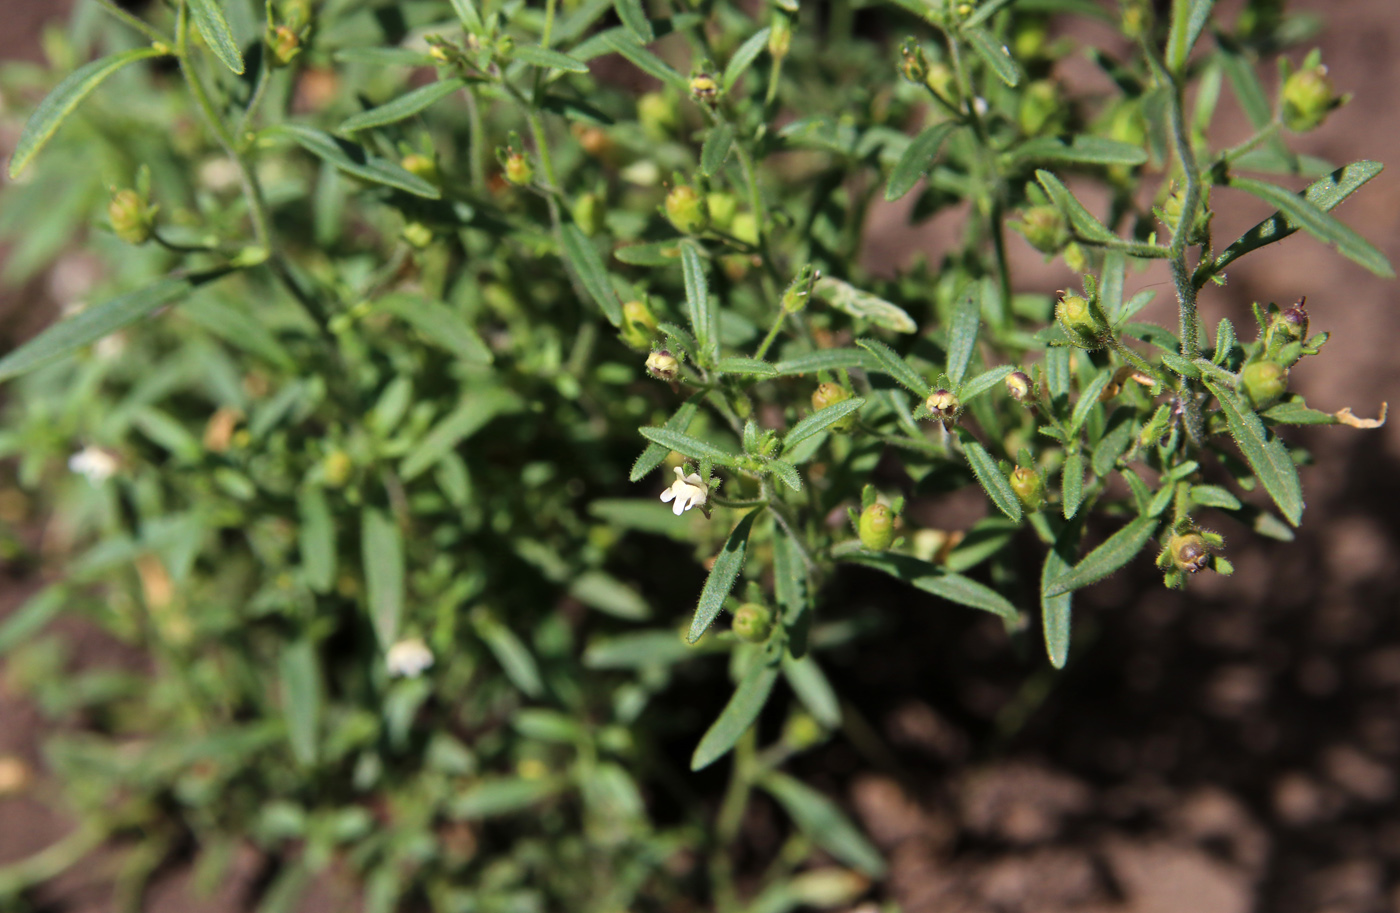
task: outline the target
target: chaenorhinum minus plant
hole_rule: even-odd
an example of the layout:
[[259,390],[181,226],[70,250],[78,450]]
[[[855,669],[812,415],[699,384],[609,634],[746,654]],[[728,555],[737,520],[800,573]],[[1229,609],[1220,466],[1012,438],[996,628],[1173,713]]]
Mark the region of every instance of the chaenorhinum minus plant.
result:
[[[832,800],[783,771],[844,728],[832,649],[875,633],[822,595],[841,565],[858,566],[1001,619],[1011,639],[1040,638],[1054,667],[1069,661],[1074,593],[1131,564],[1154,560],[1168,587],[1231,570],[1229,548],[1253,535],[1290,539],[1305,506],[1289,425],[1383,423],[1312,406],[1290,388],[1290,370],[1327,344],[1325,291],[1299,288],[1296,304],[1253,304],[1253,328],[1224,319],[1233,262],[1303,231],[1380,276],[1394,274],[1384,256],[1333,213],[1382,168],[1300,155],[1289,144],[1346,102],[1316,51],[1294,54],[1318,24],[1272,0],[1251,0],[1231,19],[1206,0],[1121,0],[893,0],[862,9],[894,43],[867,38],[849,5],[574,1],[173,0],[136,15],[110,0],[90,0],[44,45],[52,66],[0,70],[9,111],[33,101],[11,156],[0,231],[14,243],[7,279],[33,277],[75,246],[106,268],[79,311],[0,358],[9,405],[0,448],[37,509],[56,515],[51,582],[0,628],[16,677],[71,735],[53,737],[47,756],[83,829],[34,859],[0,870],[0,900],[24,895],[107,840],[131,848],[116,891],[129,910],[167,860],[197,857],[197,878],[211,885],[246,842],[269,860],[265,904],[276,910],[332,864],[361,880],[371,910],[707,907],[728,911],[854,904],[885,869],[881,856]],[[863,265],[864,229],[877,205],[912,197],[911,223],[959,208],[961,245],[882,280]],[[81,613],[150,658],[149,679],[107,671],[74,689],[45,623],[60,612]],[[774,859],[735,859],[746,809],[763,792],[801,835]],[[987,516],[966,530],[918,530],[905,504],[966,486],[985,493]],[[728,761],[728,784],[713,800],[665,752],[675,726],[693,727],[692,770]],[[1132,291],[1153,260],[1166,263],[1178,319],[1168,328],[1136,320],[1156,290]],[[1060,288],[1029,287],[1013,270],[1019,245],[1065,267]],[[1216,207],[1257,205],[1264,219],[1237,239],[1216,236]],[[1230,93],[1253,131],[1233,147],[1217,143],[1217,106]],[[1114,91],[1080,93],[1059,72],[1068,57],[1087,56]],[[716,718],[696,720],[693,683],[730,674]],[[1121,31],[1120,54],[1079,42],[1084,19]],[[664,791],[686,814],[654,814]],[[1039,575],[1020,580],[1032,539]],[[1274,93],[1257,76],[1279,61]]]

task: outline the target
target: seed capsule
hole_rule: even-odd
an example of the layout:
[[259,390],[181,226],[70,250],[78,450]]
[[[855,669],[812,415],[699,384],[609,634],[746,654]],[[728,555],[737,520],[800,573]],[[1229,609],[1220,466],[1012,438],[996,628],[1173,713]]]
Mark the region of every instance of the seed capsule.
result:
[[1035,470],[1025,467],[1017,467],[1011,473],[1009,479],[1010,486],[1020,502],[1026,509],[1034,511],[1040,508],[1044,500],[1043,483],[1039,475]]
[[1169,545],[1169,551],[1174,566],[1185,573],[1194,574],[1206,566],[1210,557],[1210,549],[1204,538],[1196,533],[1173,535]]
[[1033,404],[1035,397],[1035,385],[1031,378],[1025,373],[1021,371],[1014,371],[1005,378],[1004,382],[1010,396],[1018,402],[1025,404]]
[[[811,403],[814,410],[820,410],[850,399],[852,394],[837,383],[827,382],[819,385],[811,397]],[[844,417],[830,426],[831,430],[838,432],[848,432],[854,426],[857,416],[853,413]]]
[[859,517],[858,532],[861,543],[865,548],[876,551],[881,551],[890,547],[894,538],[894,515],[888,506],[876,503],[865,509]]
[[648,357],[645,364],[646,369],[651,376],[660,380],[671,382],[677,378],[679,371],[679,360],[668,351],[663,349],[652,352]]
[[1084,297],[1070,293],[1062,293],[1056,307],[1056,318],[1071,342],[1080,347],[1092,350],[1102,348],[1104,328],[1095,316],[1089,303]]
[[1289,374],[1288,370],[1281,365],[1268,361],[1259,361],[1246,366],[1241,373],[1241,385],[1247,397],[1256,409],[1263,409],[1277,402],[1287,390]]
[[731,627],[732,631],[739,639],[749,643],[760,643],[766,640],[772,624],[772,615],[764,606],[754,603],[746,603],[735,612]]
[[925,406],[934,420],[946,423],[955,422],[961,413],[962,409],[961,403],[956,395],[945,389],[938,389],[929,395],[925,402]]
[[710,222],[709,212],[705,201],[692,186],[681,184],[673,188],[666,197],[664,207],[667,218],[678,231],[687,234],[694,234],[705,230]]

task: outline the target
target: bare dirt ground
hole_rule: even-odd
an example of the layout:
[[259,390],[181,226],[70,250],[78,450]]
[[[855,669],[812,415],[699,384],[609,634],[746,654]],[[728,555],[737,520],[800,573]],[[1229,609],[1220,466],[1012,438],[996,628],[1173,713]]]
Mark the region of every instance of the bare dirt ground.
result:
[[[1195,580],[1186,594],[1165,592],[1149,567],[1102,584],[1080,599],[1071,665],[1055,675],[1034,655],[1016,656],[996,622],[905,596],[909,610],[895,641],[911,647],[873,664],[854,651],[838,665],[839,682],[891,749],[878,763],[841,743],[802,761],[796,773],[844,798],[893,863],[887,896],[913,913],[1400,913],[1400,518],[1400,426],[1376,431],[1327,428],[1294,433],[1318,458],[1303,474],[1309,521],[1295,543],[1274,543],[1221,523],[1238,574]],[[1307,294],[1314,327],[1333,332],[1329,348],[1294,371],[1294,383],[1315,407],[1374,415],[1383,399],[1400,400],[1400,320],[1395,283],[1382,281],[1300,234],[1239,264],[1226,287],[1208,290],[1201,304],[1211,326],[1221,315],[1247,326],[1251,300],[1288,302]],[[1337,86],[1358,96],[1302,145],[1338,162],[1362,157],[1393,161],[1400,146],[1400,11],[1393,0],[1309,0],[1292,4],[1327,16],[1322,46]],[[1400,264],[1400,160],[1338,212]],[[59,837],[70,824],[46,808],[43,788],[24,797],[0,798],[0,863],[21,857]],[[873,227],[870,261],[894,266],[915,248],[936,260],[942,244],[936,231],[910,239],[899,212],[885,212]],[[37,761],[37,717],[0,688],[0,751]],[[0,55],[32,54],[24,33],[63,4],[7,0]],[[158,890],[152,909],[235,910],[243,895],[235,883],[222,896],[193,907],[176,879]],[[55,910],[101,910],[103,894],[79,880],[62,882],[50,895]],[[1217,223],[1216,235],[1232,237],[1266,214],[1262,206],[1230,199],[1232,212]],[[744,838],[752,850],[769,853],[773,830],[759,805]],[[877,583],[852,577],[836,598],[871,599]],[[1070,277],[1037,265],[1045,288]],[[0,596],[0,614],[22,595],[12,587]],[[1162,281],[1151,272],[1135,280],[1140,287]]]

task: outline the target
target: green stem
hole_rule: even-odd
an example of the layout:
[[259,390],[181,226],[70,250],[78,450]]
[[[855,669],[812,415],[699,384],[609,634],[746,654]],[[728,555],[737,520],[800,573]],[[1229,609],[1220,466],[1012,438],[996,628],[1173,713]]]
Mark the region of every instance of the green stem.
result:
[[469,172],[472,185],[477,191],[484,191],[486,184],[486,152],[483,120],[480,109],[480,103],[476,93],[470,86],[463,89],[467,104],[469,136],[468,140]]
[[778,315],[767,334],[756,351],[754,357],[755,359],[762,360],[777,337],[784,322],[787,315],[786,310],[780,307]]
[[1266,142],[1276,137],[1281,126],[1281,120],[1276,116],[1272,120],[1252,136],[1241,143],[1225,151],[1219,156],[1219,160],[1226,163],[1230,162],[1244,155]]
[[259,75],[254,90],[242,115],[234,135],[234,139],[240,139],[244,137],[256,111],[265,96],[267,87],[271,78],[272,69],[265,56],[260,66]]
[[101,8],[127,25],[139,31],[154,42],[169,44],[171,40],[144,21],[123,9],[110,0],[95,0]]

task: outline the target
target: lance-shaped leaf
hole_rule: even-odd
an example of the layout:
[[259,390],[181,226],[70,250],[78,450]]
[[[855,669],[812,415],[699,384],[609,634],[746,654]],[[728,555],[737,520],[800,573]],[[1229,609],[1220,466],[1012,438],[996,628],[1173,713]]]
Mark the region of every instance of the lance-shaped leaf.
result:
[[1036,177],[1038,182],[1058,208],[1065,214],[1077,235],[1087,241],[1103,244],[1114,243],[1121,240],[1097,219],[1078,201],[1055,175],[1048,171],[1042,169],[1036,171]]
[[561,249],[568,264],[585,292],[599,307],[613,326],[620,326],[622,322],[621,306],[602,260],[592,243],[578,226],[571,222],[564,222],[559,227]]
[[1395,272],[1384,255],[1352,229],[1309,201],[1305,196],[1298,196],[1279,186],[1249,178],[1231,177],[1229,186],[1249,193],[1275,206],[1289,221],[1325,243],[1333,245],[1345,256],[1383,278],[1394,278]]
[[1053,667],[1059,669],[1064,667],[1067,661],[1071,633],[1072,593],[1067,592],[1052,596],[1046,594],[1049,586],[1071,570],[1065,556],[1073,557],[1074,545],[1078,540],[1078,531],[1076,525],[1070,524],[1048,551],[1043,567],[1040,585],[1043,633],[1048,656]]
[[335,529],[328,501],[322,488],[308,484],[298,495],[298,541],[302,568],[307,586],[314,592],[323,594],[329,592],[335,581],[336,560]]
[[1060,596],[1102,580],[1126,564],[1139,553],[1157,528],[1158,517],[1144,516],[1133,520],[1092,551],[1068,572],[1059,576],[1042,589],[1043,598]]
[[734,140],[734,129],[726,122],[722,122],[711,128],[702,148],[701,159],[701,171],[708,176],[714,176],[718,174],[728,156]]
[[933,163],[940,147],[949,134],[960,125],[954,121],[944,121],[925,128],[908,145],[891,173],[885,195],[887,201],[897,200],[909,192],[921,177],[927,174]]
[[306,636],[284,643],[279,662],[283,715],[286,721],[288,735],[296,760],[303,766],[314,765],[318,752],[321,711],[321,676],[319,660],[313,643]]
[[347,132],[381,126],[406,119],[424,110],[444,98],[467,85],[467,80],[454,78],[431,83],[411,91],[389,102],[356,114],[342,121],[337,130]]
[[888,301],[856,288],[843,280],[824,276],[814,284],[814,294],[836,308],[853,317],[869,320],[878,325],[899,333],[913,333],[917,331],[917,325],[903,309]]
[[644,427],[638,429],[641,434],[649,440],[662,446],[698,460],[707,459],[726,466],[732,466],[736,464],[738,457],[711,444],[665,426],[660,428]]
[[[650,443],[635,462],[629,474],[629,481],[637,482],[663,463],[671,448],[660,443]],[[683,403],[663,426],[663,430],[680,433],[685,432],[699,411],[698,395]]]
[[397,316],[412,325],[429,342],[441,347],[467,362],[475,364],[489,364],[494,360],[491,350],[473,327],[448,305],[409,293],[394,293],[375,302],[375,308]]
[[822,431],[860,409],[866,401],[860,397],[854,397],[815,411],[794,425],[784,437],[784,449],[789,450],[798,443]]
[[721,82],[724,91],[728,92],[737,82],[740,77],[747,70],[766,47],[771,33],[771,27],[764,27],[749,38],[735,50],[724,70]]
[[1085,136],[1075,136],[1069,143],[1057,137],[1036,137],[1015,148],[1015,158],[1024,161],[1068,162],[1077,164],[1131,166],[1143,165],[1147,160],[1147,152],[1140,146],[1099,137]]
[[626,32],[618,33],[606,33],[601,42],[607,49],[620,54],[644,72],[663,82],[668,83],[677,89],[688,94],[689,87],[688,80],[654,54],[639,44]]
[[1205,383],[1220,403],[1227,420],[1231,435],[1257,477],[1287,520],[1295,527],[1299,525],[1304,506],[1301,488],[1295,465],[1282,441],[1267,431],[1259,418],[1237,394],[1208,379]]
[[961,383],[974,352],[981,319],[981,283],[972,283],[954,312],[948,340],[947,374],[954,387]]
[[774,365],[758,359],[736,356],[720,359],[715,366],[717,373],[767,377],[777,376],[778,372]]
[[1076,435],[1095,406],[1099,404],[1100,395],[1112,380],[1115,374],[1114,369],[1110,366],[1100,371],[1098,375],[1083,389],[1069,421],[1067,430],[1071,436]]
[[710,304],[707,281],[703,263],[693,245],[686,244],[681,247],[681,258],[686,297],[687,315],[698,342],[707,358],[712,361],[717,360],[719,348],[717,321]]
[[544,693],[544,684],[537,663],[528,648],[512,630],[489,614],[484,612],[472,616],[474,629],[500,665],[506,676],[515,686],[528,696],[538,698]]
[[63,121],[93,91],[108,77],[123,67],[138,61],[171,54],[170,50],[147,47],[125,51],[102,58],[82,66],[62,81],[44,98],[25,124],[10,161],[9,174],[12,179],[18,176],[51,138]]
[[759,507],[744,516],[734,528],[713,565],[703,587],[687,638],[688,642],[694,643],[702,636],[722,610],[723,604],[744,565],[749,535],[755,519],[763,508]]
[[826,797],[788,775],[773,771],[763,775],[758,784],[777,800],[801,831],[811,840],[841,862],[851,866],[871,878],[879,878],[885,873],[885,863],[879,853],[840,810]]
[[1172,18],[1165,51],[1167,67],[1175,75],[1183,72],[1191,50],[1208,20],[1215,0],[1173,0]]
[[801,659],[794,659],[784,653],[782,664],[782,669],[784,676],[801,702],[818,722],[828,729],[840,728],[842,720],[842,714],[838,697],[828,679],[812,656],[808,655]]
[[647,44],[655,40],[656,36],[641,0],[614,0],[613,6],[623,24],[637,41],[643,44]]
[[1062,508],[1063,516],[1067,519],[1073,518],[1077,511],[1082,500],[1084,477],[1084,460],[1082,454],[1077,451],[1066,457],[1062,470]]
[[917,372],[902,358],[881,341],[868,339],[857,340],[857,345],[869,352],[876,360],[878,367],[870,369],[887,374],[922,399],[929,395],[931,388]]
[[960,436],[967,461],[975,476],[994,504],[1011,519],[1018,522],[1022,519],[1022,510],[1020,502],[997,463],[979,442],[963,431]]
[[780,479],[785,484],[794,491],[801,491],[803,486],[800,475],[792,463],[782,459],[771,459],[767,465],[775,477]]
[[779,673],[779,664],[760,654],[754,661],[738,684],[729,701],[696,747],[691,760],[691,771],[703,769],[727,753],[754,722],[768,700]]
[[556,69],[576,73],[588,73],[587,64],[567,54],[537,45],[516,45],[511,52],[512,58],[533,66],[545,69]]
[[976,581],[926,561],[909,556],[892,553],[858,553],[843,557],[845,561],[877,569],[923,591],[961,605],[993,613],[1008,621],[1016,621],[1019,615],[1014,605],[998,592]]
[[1008,48],[980,26],[964,27],[961,33],[973,50],[1006,85],[1014,87],[1021,81],[1022,75],[1021,69],[1012,56]]
[[408,452],[400,466],[400,475],[404,481],[409,481],[437,464],[439,460],[501,413],[517,411],[523,406],[523,400],[514,392],[500,388],[485,388],[477,387],[464,395],[458,406],[441,420]]
[[342,171],[363,180],[399,189],[414,195],[430,199],[440,199],[441,193],[437,187],[403,168],[397,163],[374,155],[362,146],[304,125],[285,123],[266,128],[263,134],[287,136],[308,151]]
[[959,398],[965,406],[972,399],[997,386],[1010,374],[1016,369],[1011,365],[1002,365],[982,373],[963,384],[958,392]]
[[474,0],[449,0],[452,6],[462,24],[469,33],[480,35],[483,31],[483,24],[475,5]]
[[404,566],[403,543],[399,529],[392,519],[378,509],[366,508],[362,514],[361,529],[361,551],[365,580],[367,600],[373,628],[382,649],[386,650],[398,640],[404,604]]
[[[1332,210],[1370,180],[1382,172],[1383,166],[1377,162],[1363,160],[1347,165],[1316,181],[1303,191],[1302,197],[1315,208],[1326,212]],[[1212,263],[1208,273],[1198,274],[1196,285],[1203,285],[1210,275],[1217,274],[1241,256],[1287,237],[1297,231],[1302,225],[1293,221],[1281,210],[1256,225],[1228,246]]]
[[821,349],[775,363],[773,366],[777,374],[783,376],[799,376],[824,371],[832,371],[857,368],[871,370],[874,362],[870,355],[860,349],[848,348]]
[[219,0],[189,0],[189,6],[194,23],[210,49],[229,70],[236,74],[243,74],[245,70],[244,61],[220,5]]

